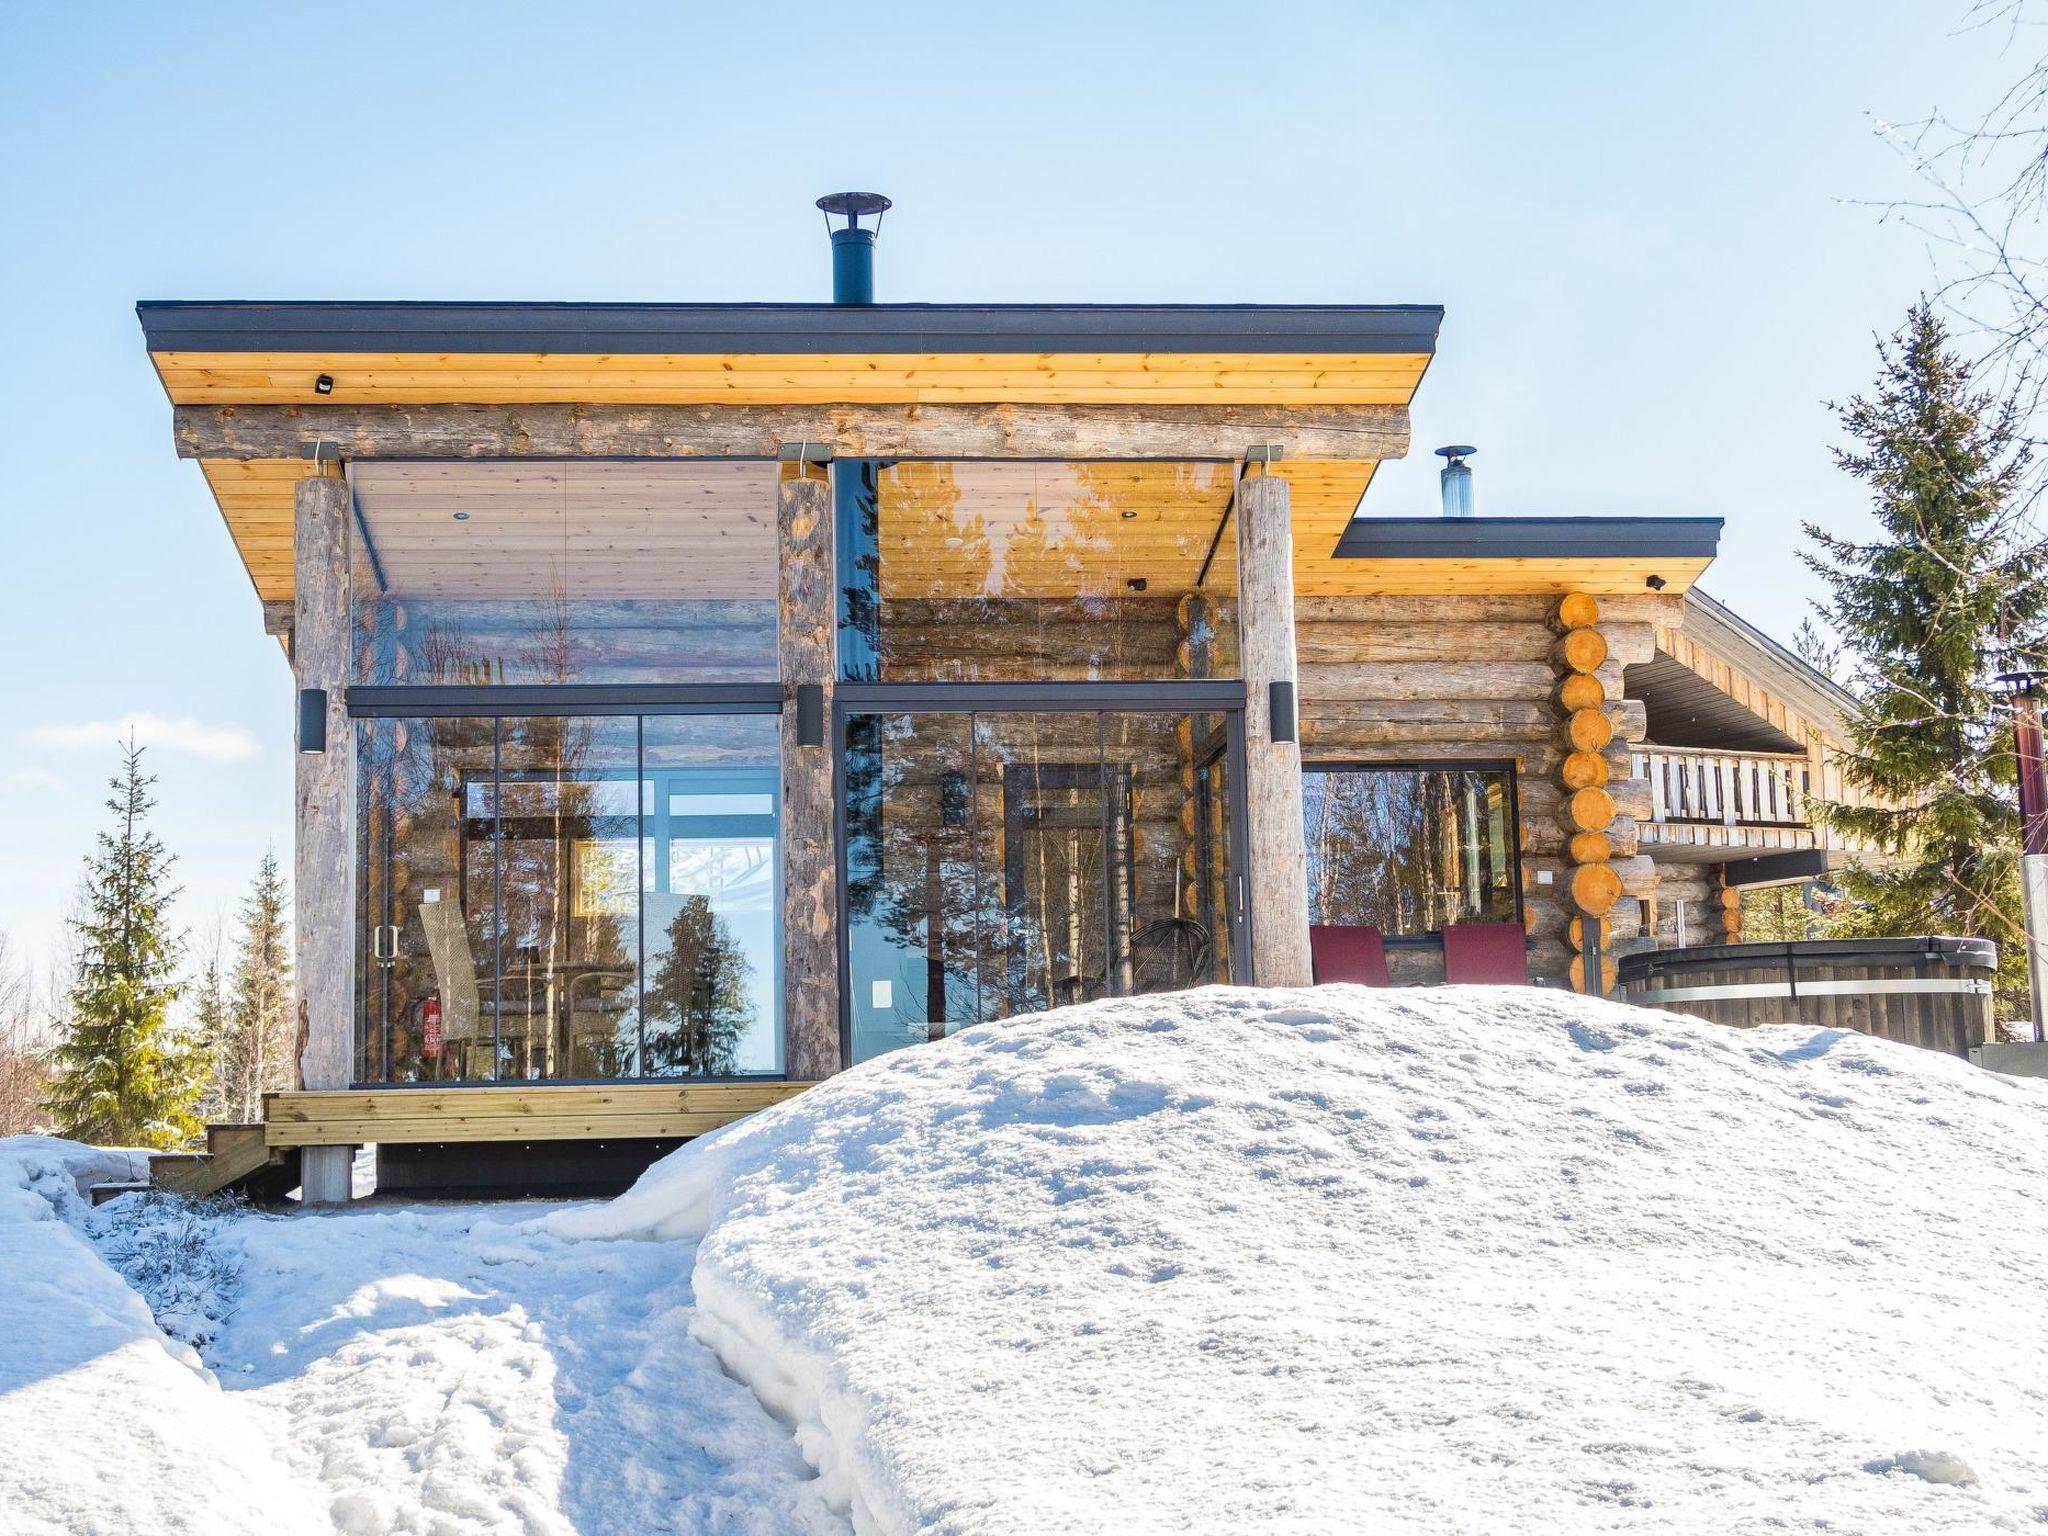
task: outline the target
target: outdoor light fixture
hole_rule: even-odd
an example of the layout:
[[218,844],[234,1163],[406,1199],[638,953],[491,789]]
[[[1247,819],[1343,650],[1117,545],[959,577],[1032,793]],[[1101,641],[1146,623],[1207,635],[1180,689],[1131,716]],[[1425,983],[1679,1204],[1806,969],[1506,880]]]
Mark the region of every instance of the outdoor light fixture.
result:
[[1147,590],[1149,583],[1146,577],[1133,577],[1126,580],[1127,589],[1135,593],[1142,593]]
[[297,745],[302,754],[321,754],[327,750],[327,719],[328,695],[326,690],[317,688],[299,689],[298,703]]
[[1275,743],[1294,743],[1297,739],[1296,698],[1295,684],[1290,681],[1274,681],[1269,684],[1269,718],[1270,738]]
[[1663,591],[1667,585],[1666,579],[1657,574],[1651,574],[1646,579],[1645,585],[1651,591]]
[[335,380],[331,375],[323,373],[318,375],[314,383],[314,389],[315,393],[323,396],[332,394],[335,387]]
[[795,693],[798,746],[816,747],[825,745],[824,714],[824,692],[822,684],[798,684]]
[[452,514],[453,520],[460,521],[464,521],[469,520],[471,514],[466,511],[457,511]]

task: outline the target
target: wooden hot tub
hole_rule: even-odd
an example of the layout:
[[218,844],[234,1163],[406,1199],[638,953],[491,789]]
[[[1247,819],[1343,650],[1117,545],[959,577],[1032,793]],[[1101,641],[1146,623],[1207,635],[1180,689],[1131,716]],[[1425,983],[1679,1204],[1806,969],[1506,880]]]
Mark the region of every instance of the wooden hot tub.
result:
[[1641,1006],[1662,1008],[1738,1027],[1788,1022],[1842,1028],[1963,1056],[1993,1037],[1996,946],[1989,940],[1929,936],[1736,944],[1647,951],[1622,957],[1618,968],[1622,999]]

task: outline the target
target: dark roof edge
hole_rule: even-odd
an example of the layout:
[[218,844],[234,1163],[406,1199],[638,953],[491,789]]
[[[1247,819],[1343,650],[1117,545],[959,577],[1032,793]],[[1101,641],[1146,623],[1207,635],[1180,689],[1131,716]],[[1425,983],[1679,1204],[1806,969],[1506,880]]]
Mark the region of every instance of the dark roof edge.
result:
[[1621,558],[1712,559],[1717,552],[1724,520],[1710,517],[1540,517],[1470,518],[1366,516],[1349,523],[1334,552],[1338,558]]
[[1444,311],[1437,305],[1265,305],[899,304],[863,306],[820,304],[638,304],[616,303],[142,301],[135,308],[151,351],[708,353],[783,352],[1115,352],[1327,354],[1433,354]]

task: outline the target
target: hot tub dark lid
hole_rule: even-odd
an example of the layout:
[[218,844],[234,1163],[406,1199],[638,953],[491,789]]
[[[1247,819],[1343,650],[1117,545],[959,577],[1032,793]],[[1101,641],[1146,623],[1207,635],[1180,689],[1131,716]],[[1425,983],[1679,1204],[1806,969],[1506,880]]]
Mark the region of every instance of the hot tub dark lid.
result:
[[1672,971],[1753,967],[1777,961],[1801,965],[1831,961],[1882,965],[1935,964],[1973,969],[1996,970],[1997,944],[1989,939],[1931,935],[1926,936],[1787,941],[1648,950],[1622,956],[1617,967],[1621,983],[1651,979]]

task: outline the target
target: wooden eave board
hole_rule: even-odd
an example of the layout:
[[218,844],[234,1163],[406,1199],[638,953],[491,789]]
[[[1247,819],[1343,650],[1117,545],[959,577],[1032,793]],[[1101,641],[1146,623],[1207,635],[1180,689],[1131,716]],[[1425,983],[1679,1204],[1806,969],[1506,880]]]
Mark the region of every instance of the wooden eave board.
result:
[[201,460],[200,465],[240,556],[262,601],[288,601],[294,596],[293,534],[295,483],[314,472],[309,464],[296,460]]
[[[1084,354],[1022,353],[620,355],[540,353],[363,353],[156,352],[151,359],[175,404],[485,404],[502,403],[775,404],[967,402],[1243,404],[1407,404],[1430,360],[1427,353],[1186,355],[1174,353]],[[315,382],[323,374],[335,381],[331,394],[316,393]]]
[[1666,594],[1681,594],[1706,568],[1710,561],[1633,557],[1579,557],[1568,559],[1503,557],[1499,558],[1361,558],[1327,559],[1305,568],[1298,560],[1295,575],[1296,592],[1311,596],[1381,593],[1446,594],[1559,594],[1576,590],[1602,596],[1645,593],[1650,575],[1662,577]]

